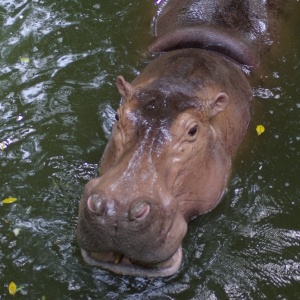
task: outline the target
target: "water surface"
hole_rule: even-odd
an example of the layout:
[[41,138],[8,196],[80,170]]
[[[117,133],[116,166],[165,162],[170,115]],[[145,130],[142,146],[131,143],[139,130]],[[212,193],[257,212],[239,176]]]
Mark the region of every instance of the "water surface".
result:
[[[0,199],[15,196],[18,200],[13,204],[0,206],[0,298],[9,300],[8,285],[11,281],[24,287],[15,297],[21,299],[80,299],[295,299],[300,297],[300,221],[299,176],[300,140],[299,123],[300,101],[300,43],[299,39],[300,23],[297,19],[300,9],[298,1],[293,1],[281,29],[281,41],[274,44],[277,59],[269,59],[269,67],[254,84],[253,91],[255,98],[252,121],[246,138],[235,160],[231,180],[222,203],[213,211],[192,221],[184,244],[184,262],[179,272],[171,277],[162,279],[149,279],[118,276],[106,271],[86,265],[81,258],[75,235],[78,205],[84,184],[96,175],[98,163],[106,143],[113,117],[113,111],[120,101],[114,83],[117,75],[122,74],[130,82],[146,63],[143,52],[152,39],[150,24],[157,7],[151,0],[94,1],[2,0],[0,4]],[[254,128],[259,124],[266,126],[266,132],[258,138]],[[22,229],[17,237],[13,232],[14,228]]]

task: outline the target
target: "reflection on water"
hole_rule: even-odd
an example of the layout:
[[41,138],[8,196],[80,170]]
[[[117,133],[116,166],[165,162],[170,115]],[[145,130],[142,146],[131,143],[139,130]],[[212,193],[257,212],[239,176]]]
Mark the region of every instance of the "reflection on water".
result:
[[[19,198],[14,204],[0,206],[0,298],[8,298],[8,284],[12,281],[24,286],[21,292],[23,299],[88,299],[295,299],[299,297],[300,265],[299,248],[300,244],[299,201],[299,141],[300,45],[297,38],[285,38],[284,50],[279,59],[270,63],[270,72],[261,78],[261,84],[254,85],[253,92],[256,97],[253,120],[233,167],[232,179],[222,203],[213,211],[192,221],[184,245],[184,262],[180,272],[166,279],[149,279],[118,276],[84,264],[75,239],[78,203],[84,184],[96,175],[98,162],[107,140],[119,99],[114,85],[115,77],[120,74],[131,80],[141,68],[142,53],[151,39],[149,24],[156,9],[154,1],[91,1],[1,0],[0,8],[0,200],[9,197]],[[299,36],[299,20],[289,17],[289,35]],[[264,124],[266,132],[258,137],[255,132],[256,124]],[[12,231],[17,228],[21,230],[17,237]],[[294,10],[299,12],[299,5],[296,1]]]

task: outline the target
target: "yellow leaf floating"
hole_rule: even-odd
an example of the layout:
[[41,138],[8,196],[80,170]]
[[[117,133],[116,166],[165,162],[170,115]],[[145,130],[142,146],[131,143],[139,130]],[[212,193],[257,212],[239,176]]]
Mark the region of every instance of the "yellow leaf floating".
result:
[[11,198],[7,198],[1,201],[3,204],[9,204],[14,202],[17,201],[17,198],[15,198],[9,197]]
[[21,62],[24,63],[29,63],[30,62],[29,58],[24,57],[20,57]]
[[260,135],[265,131],[265,127],[263,125],[259,125],[256,127],[256,131],[258,135]]
[[15,283],[13,282],[11,282],[8,287],[9,292],[11,295],[15,295],[17,291],[17,287]]

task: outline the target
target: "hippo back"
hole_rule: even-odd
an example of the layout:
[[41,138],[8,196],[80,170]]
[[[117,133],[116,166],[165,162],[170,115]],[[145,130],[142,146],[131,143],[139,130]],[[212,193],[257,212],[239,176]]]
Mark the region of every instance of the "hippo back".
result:
[[205,0],[176,0],[168,2],[158,15],[155,24],[155,33],[157,40],[150,46],[149,50],[154,52],[174,50],[180,48],[199,48],[211,50],[224,54],[238,63],[251,66],[255,66],[259,64],[259,57],[269,49],[272,43],[271,38],[275,29],[274,22],[279,9],[281,0],[276,1],[254,0],[213,0],[209,1]]

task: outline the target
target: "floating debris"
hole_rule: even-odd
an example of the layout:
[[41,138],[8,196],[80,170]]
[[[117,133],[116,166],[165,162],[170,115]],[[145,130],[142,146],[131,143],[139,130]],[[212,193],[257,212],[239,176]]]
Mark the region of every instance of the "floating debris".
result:
[[21,230],[20,228],[16,228],[12,230],[14,231],[13,232],[15,236],[18,236]]
[[13,282],[11,282],[8,287],[9,293],[14,296],[15,295],[17,291],[17,287],[15,283]]
[[261,135],[264,131],[265,133],[265,127],[263,125],[259,125],[256,127],[256,131],[258,135]]
[[1,201],[3,204],[9,204],[14,202],[17,201],[17,198],[9,197],[11,198],[7,198]]
[[21,62],[24,63],[29,63],[30,62],[29,58],[25,57],[20,57]]

